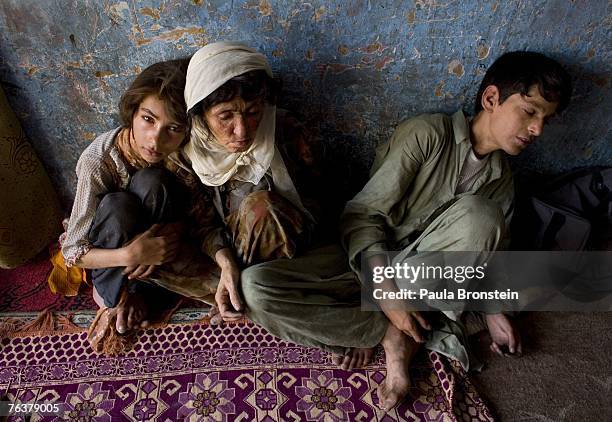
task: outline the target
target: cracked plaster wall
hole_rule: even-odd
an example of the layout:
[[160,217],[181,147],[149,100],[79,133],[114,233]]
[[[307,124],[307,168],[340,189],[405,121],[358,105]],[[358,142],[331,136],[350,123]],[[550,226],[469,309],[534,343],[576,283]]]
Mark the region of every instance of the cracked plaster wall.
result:
[[561,61],[572,74],[576,90],[570,108],[562,118],[554,120],[540,140],[512,164],[519,171],[556,172],[583,165],[612,164],[612,149],[610,132],[611,8],[607,0],[495,1],[416,0],[412,1],[293,1],[259,0],[242,1],[168,0],[125,1],[61,0],[1,0],[0,5],[0,81],[27,134],[51,176],[67,211],[70,207],[76,183],[74,168],[81,152],[95,136],[117,125],[117,100],[137,72],[155,61],[191,55],[201,46],[217,40],[242,40],[265,53],[283,84],[282,106],[305,116],[311,128],[325,140],[330,150],[365,175],[373,157],[373,146],[386,140],[398,122],[420,113],[437,111],[452,112],[461,106],[470,113],[477,86],[488,65],[503,52],[524,49],[543,52]]

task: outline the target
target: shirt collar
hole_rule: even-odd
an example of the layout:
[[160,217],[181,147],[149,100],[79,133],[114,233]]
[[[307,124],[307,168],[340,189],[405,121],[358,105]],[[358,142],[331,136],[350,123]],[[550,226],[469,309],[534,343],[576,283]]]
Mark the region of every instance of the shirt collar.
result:
[[456,144],[466,141],[469,143],[469,139],[470,135],[469,126],[466,118],[462,110],[459,110],[453,114],[452,119],[453,130]]
[[[471,150],[470,131],[468,120],[461,109],[453,114],[452,119],[453,130],[456,144],[460,144],[465,141]],[[487,165],[491,167],[491,176],[493,180],[499,178],[502,172],[503,163],[505,159],[503,155],[502,151],[495,151],[489,154],[490,158],[488,161]],[[465,156],[463,156],[464,160]]]

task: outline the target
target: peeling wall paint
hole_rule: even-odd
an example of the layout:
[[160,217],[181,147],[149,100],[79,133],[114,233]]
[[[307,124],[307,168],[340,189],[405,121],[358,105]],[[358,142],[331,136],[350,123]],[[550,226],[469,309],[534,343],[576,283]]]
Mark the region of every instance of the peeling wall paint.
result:
[[211,0],[103,0],[1,0],[0,5],[0,80],[25,130],[57,186],[66,209],[70,208],[75,186],[74,166],[81,152],[95,136],[117,125],[117,100],[138,71],[159,60],[188,56],[207,43],[219,40],[242,40],[265,53],[283,84],[282,106],[303,115],[312,129],[328,144],[330,151],[350,163],[363,176],[373,157],[373,147],[386,140],[399,121],[424,112],[452,112],[461,106],[470,113],[477,87],[488,65],[503,52],[524,49],[543,52],[563,62],[574,77],[575,93],[569,110],[559,119],[554,119],[544,136],[512,164],[516,169],[555,172],[583,165],[612,164],[612,145],[610,133],[610,104],[611,70],[610,43],[612,22],[611,5],[607,0],[579,1],[452,1],[448,0],[384,1],[358,0],[349,1]]

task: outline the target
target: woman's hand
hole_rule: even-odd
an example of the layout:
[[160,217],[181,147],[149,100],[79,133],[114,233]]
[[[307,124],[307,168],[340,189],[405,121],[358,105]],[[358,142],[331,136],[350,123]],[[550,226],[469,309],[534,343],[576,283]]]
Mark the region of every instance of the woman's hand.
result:
[[239,292],[240,272],[231,252],[230,248],[225,248],[218,251],[214,257],[221,269],[220,281],[215,296],[216,303],[223,321],[233,321],[238,320],[244,316],[244,306]]

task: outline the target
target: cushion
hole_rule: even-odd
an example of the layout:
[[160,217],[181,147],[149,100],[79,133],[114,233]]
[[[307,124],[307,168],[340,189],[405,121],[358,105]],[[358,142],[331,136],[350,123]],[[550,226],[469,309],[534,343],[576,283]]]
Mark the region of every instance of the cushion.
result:
[[9,105],[4,92],[0,86],[0,184],[1,188],[0,203],[0,268],[13,268],[24,263],[37,254],[57,237],[61,229],[61,218],[57,196],[42,165],[28,141],[15,115]]

